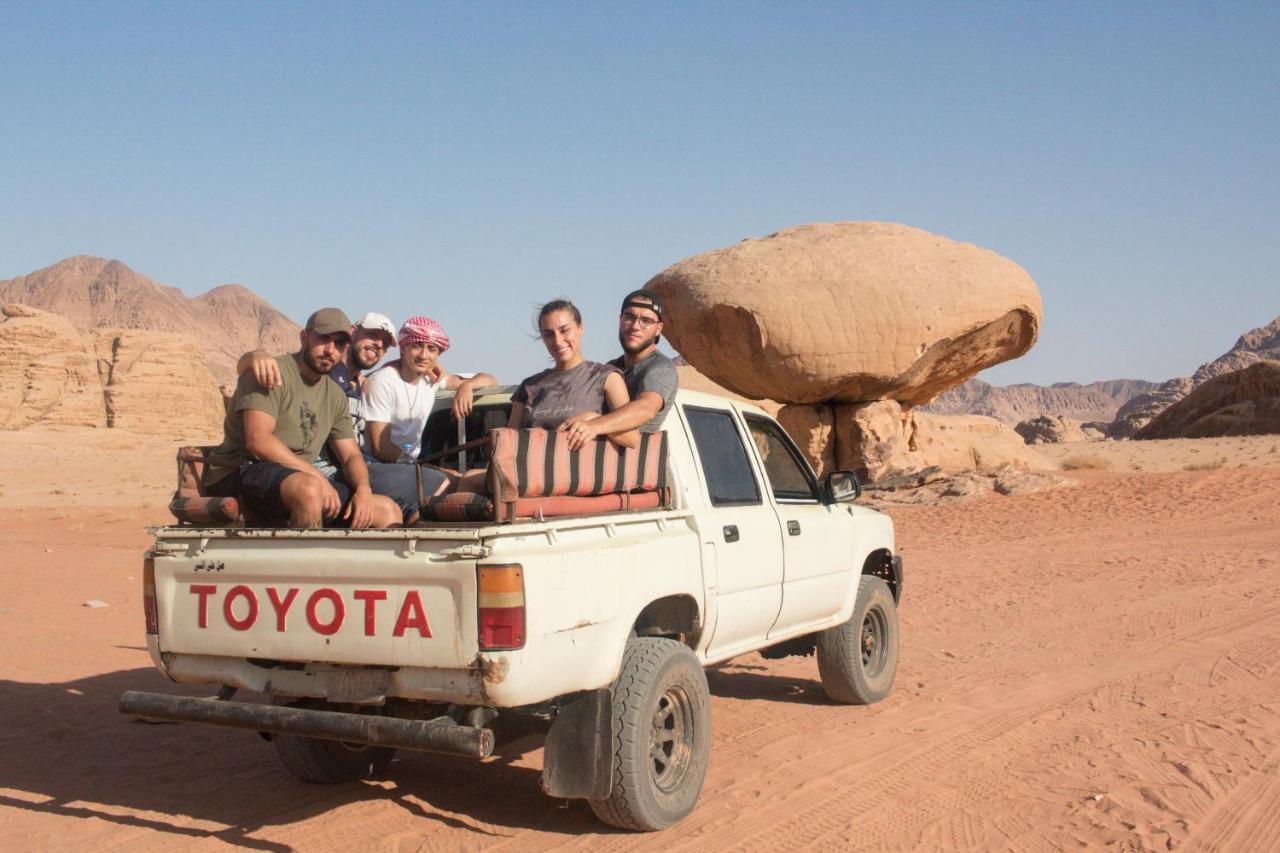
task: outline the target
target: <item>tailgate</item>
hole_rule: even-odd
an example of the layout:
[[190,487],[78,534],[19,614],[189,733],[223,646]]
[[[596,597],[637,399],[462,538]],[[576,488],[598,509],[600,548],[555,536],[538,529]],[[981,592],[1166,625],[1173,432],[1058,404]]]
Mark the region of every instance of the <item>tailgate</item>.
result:
[[386,539],[334,539],[318,536],[313,539],[214,539],[167,554],[163,543],[158,543],[154,559],[160,652],[291,661],[448,668],[464,668],[477,657],[475,558],[461,559],[444,554],[462,543],[437,540],[418,543]]

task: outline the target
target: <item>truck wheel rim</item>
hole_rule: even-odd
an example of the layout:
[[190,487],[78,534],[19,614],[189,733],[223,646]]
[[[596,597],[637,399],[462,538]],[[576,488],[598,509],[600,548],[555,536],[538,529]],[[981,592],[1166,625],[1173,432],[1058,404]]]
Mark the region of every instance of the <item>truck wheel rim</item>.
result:
[[654,711],[649,746],[649,760],[651,777],[655,786],[664,793],[669,793],[678,787],[689,766],[694,735],[692,706],[685,691],[678,687],[670,687],[660,696]]
[[883,612],[878,608],[872,607],[864,616],[861,632],[861,659],[863,672],[870,677],[878,676],[884,668],[886,657],[886,647],[887,625]]

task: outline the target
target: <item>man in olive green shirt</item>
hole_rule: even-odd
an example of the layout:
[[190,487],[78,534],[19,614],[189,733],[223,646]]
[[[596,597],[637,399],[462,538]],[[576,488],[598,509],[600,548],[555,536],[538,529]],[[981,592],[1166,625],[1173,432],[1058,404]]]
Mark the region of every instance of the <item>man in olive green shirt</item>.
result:
[[[343,358],[350,343],[350,322],[340,309],[326,308],[312,314],[300,336],[301,351],[276,359],[281,383],[264,391],[251,372],[241,376],[224,427],[224,441],[210,456],[207,488],[211,494],[239,497],[248,517],[259,519],[265,526],[314,527],[326,526],[387,527],[401,522],[401,511],[391,499],[371,493],[366,466],[356,443],[345,395],[326,375]],[[340,471],[320,458],[326,443],[341,467]]]

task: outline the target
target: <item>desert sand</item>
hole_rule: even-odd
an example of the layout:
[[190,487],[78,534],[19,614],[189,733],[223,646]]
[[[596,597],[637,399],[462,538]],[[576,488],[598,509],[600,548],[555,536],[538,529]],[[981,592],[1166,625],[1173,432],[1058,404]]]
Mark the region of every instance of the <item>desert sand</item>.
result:
[[518,740],[484,763],[402,752],[383,780],[342,787],[305,786],[286,773],[270,746],[248,732],[134,722],[116,714],[116,698],[126,689],[211,693],[168,684],[145,654],[138,578],[148,525],[165,521],[174,444],[114,429],[0,432],[0,790],[0,846],[7,850],[257,850],[584,849],[1054,849],[1069,848],[1275,850],[1280,842],[1280,437],[1072,445],[1042,448],[1053,460],[1093,459],[1064,473],[1078,484],[1016,497],[992,496],[957,505],[892,511],[906,565],[899,680],[887,701],[867,709],[832,705],[823,697],[813,658],[766,661],[752,654],[710,673],[715,729],[711,768],[699,806],[685,822],[660,835],[617,834],[595,821],[584,804],[549,801],[539,790],[537,742]]

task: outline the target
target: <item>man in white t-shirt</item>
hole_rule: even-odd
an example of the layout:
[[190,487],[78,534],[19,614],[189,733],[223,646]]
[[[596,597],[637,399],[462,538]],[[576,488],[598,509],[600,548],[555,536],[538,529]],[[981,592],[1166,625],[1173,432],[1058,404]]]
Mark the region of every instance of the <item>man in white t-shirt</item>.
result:
[[[450,339],[438,323],[424,316],[414,316],[405,322],[397,335],[401,358],[385,365],[366,377],[361,395],[360,413],[365,423],[363,448],[374,492],[389,496],[399,504],[409,524],[417,520],[418,492],[415,462],[419,455],[423,431],[439,390],[455,390],[453,413],[456,418],[465,418],[472,409],[474,388],[497,384],[497,380],[488,373],[475,373],[465,377],[442,372],[437,365],[438,357],[450,347]],[[450,479],[439,469],[423,467],[423,494],[431,495],[444,493],[450,486]]]

